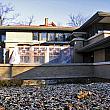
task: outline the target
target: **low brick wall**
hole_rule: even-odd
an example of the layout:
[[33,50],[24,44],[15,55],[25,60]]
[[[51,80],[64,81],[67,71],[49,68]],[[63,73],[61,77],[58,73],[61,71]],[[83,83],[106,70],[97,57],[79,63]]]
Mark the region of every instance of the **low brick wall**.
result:
[[0,77],[4,77],[7,78],[11,77],[11,73],[12,73],[11,69],[11,65],[9,64],[0,64]]
[[110,79],[110,62],[99,62],[101,63],[96,63],[92,64],[94,65],[94,72],[95,76],[99,78],[103,78]]
[[86,77],[94,77],[105,78],[110,79],[110,63],[96,63],[92,64],[88,63],[78,63],[74,64],[61,64],[63,65],[58,64],[54,64],[48,65],[50,64],[41,65],[37,65],[31,64],[25,65],[21,64],[17,65],[4,64],[0,64],[0,76],[3,77],[9,78],[10,77],[14,77],[22,79],[46,79],[63,78],[69,78]]
[[[45,64],[47,65],[24,65],[24,67],[19,65],[15,65],[12,67],[13,69],[12,68],[13,72],[13,76],[17,76],[15,77],[22,79],[22,78],[29,79],[42,79],[57,78],[65,78],[80,77],[91,77],[93,74],[93,70],[92,72],[93,68],[91,67],[94,67],[90,64],[71,64],[61,65],[57,64],[51,65]],[[17,69],[17,71],[21,69],[21,70],[26,68],[26,71],[25,71],[20,74],[16,72],[16,67]],[[30,70],[27,70],[28,69]]]
[[2,64],[0,66],[0,76],[5,77],[14,77],[22,79],[41,79],[58,78],[64,78],[81,77],[92,77],[93,75],[93,68],[92,64],[64,64],[62,65],[58,64],[48,65],[50,64],[40,65],[32,65],[34,64],[22,65],[23,64],[18,65]]

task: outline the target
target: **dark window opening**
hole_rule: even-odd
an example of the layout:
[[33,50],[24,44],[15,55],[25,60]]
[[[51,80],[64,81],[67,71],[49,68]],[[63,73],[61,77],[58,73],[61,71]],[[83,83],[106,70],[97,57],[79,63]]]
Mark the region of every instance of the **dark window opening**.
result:
[[39,36],[38,32],[34,32],[36,33],[33,33],[33,40],[39,40]]
[[94,61],[94,56],[93,52],[89,52],[91,53],[84,53],[83,56],[83,62],[86,63],[93,63]]
[[110,47],[109,47],[105,49],[105,61],[110,61]]

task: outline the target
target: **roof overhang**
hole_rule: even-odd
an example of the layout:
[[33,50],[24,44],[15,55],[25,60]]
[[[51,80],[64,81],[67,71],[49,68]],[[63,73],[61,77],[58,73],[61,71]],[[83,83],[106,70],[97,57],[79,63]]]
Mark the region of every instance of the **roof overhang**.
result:
[[95,14],[88,20],[78,29],[75,31],[81,31],[86,29],[91,25],[95,23],[110,23],[110,13],[100,11]]
[[51,27],[53,26],[24,26],[18,25],[20,26],[0,26],[0,31],[60,31],[64,32],[62,31],[67,32],[71,32],[77,28],[75,27],[69,27],[57,26]]
[[86,32],[74,32],[70,35],[72,36],[72,35],[76,37],[77,37],[87,34]]
[[58,45],[56,44],[63,45],[69,45],[71,43],[66,41],[67,42],[59,42],[61,41],[54,42],[50,41],[52,42],[47,41],[49,42],[45,42],[41,44],[49,44],[56,45],[54,44]]
[[106,16],[108,17],[105,17],[98,22],[100,23],[110,23],[110,16]]
[[94,51],[96,50],[105,48],[110,46],[110,36],[108,37],[103,39],[97,42],[89,44],[78,50],[76,51],[79,53],[84,53]]

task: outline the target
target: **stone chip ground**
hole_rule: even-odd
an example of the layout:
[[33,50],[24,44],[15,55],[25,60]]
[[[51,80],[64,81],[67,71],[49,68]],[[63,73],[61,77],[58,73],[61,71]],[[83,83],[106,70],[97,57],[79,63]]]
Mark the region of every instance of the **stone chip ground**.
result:
[[110,83],[92,83],[90,84],[67,84],[51,85],[47,85],[43,87],[40,88],[36,87],[13,87],[5,88],[7,87],[1,88],[0,89],[0,106],[5,108],[5,110],[110,110]]

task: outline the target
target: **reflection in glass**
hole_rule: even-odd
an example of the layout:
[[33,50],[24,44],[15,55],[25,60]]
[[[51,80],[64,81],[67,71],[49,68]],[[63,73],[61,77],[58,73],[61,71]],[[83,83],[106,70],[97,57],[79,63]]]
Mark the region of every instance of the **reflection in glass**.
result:
[[46,41],[47,39],[47,33],[46,32],[42,32],[41,35],[41,41]]
[[55,39],[55,33],[48,33],[48,41],[54,41]]
[[33,40],[39,40],[38,32],[34,32],[33,35]]

